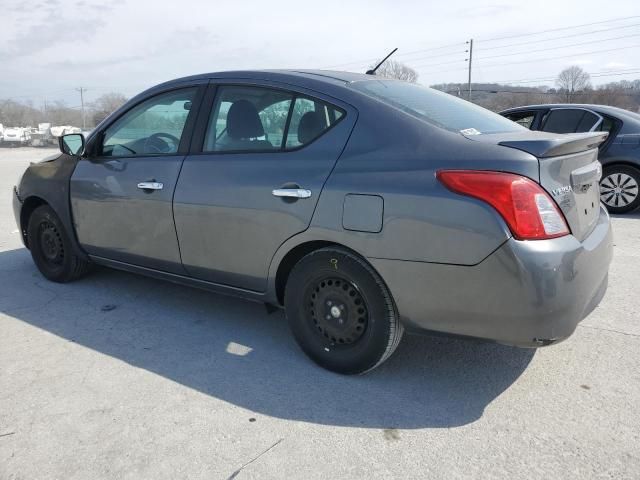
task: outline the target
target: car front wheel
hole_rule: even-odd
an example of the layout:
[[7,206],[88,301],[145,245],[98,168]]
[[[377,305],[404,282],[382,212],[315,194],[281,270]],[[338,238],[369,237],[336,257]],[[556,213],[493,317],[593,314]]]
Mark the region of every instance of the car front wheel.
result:
[[42,205],[34,210],[29,219],[27,233],[27,238],[32,257],[39,271],[49,280],[61,283],[72,281],[86,274],[91,264],[73,253],[70,241],[62,223],[54,211],[47,205]]
[[640,194],[639,190],[640,182],[640,170],[626,165],[614,165],[609,167],[605,167],[603,173],[603,177],[600,183],[600,188],[601,200],[606,206],[609,212],[617,214],[629,212],[640,206]]
[[326,369],[343,374],[362,374],[380,365],[393,353],[399,343],[404,331],[399,319],[391,294],[381,278],[364,260],[347,250],[338,248],[324,248],[306,255],[295,265],[288,279],[285,291],[285,308],[288,321],[294,336],[303,351],[315,362]]

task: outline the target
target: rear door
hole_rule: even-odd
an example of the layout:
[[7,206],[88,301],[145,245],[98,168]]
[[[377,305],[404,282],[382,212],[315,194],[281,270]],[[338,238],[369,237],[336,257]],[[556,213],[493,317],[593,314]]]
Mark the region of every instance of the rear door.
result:
[[234,84],[211,86],[201,112],[191,154],[185,160],[176,189],[174,200],[174,216],[184,266],[190,275],[199,279],[256,291],[264,291],[270,262],[278,247],[289,238],[307,228],[326,180],[345,145],[355,121],[355,109],[334,99],[273,85],[239,82]]

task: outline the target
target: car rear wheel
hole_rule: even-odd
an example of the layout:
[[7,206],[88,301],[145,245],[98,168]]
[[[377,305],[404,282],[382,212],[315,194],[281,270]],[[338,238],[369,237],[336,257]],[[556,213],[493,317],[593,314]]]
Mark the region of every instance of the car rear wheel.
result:
[[38,269],[47,279],[55,282],[64,283],[79,278],[87,273],[91,264],[73,253],[68,235],[56,213],[47,205],[43,205],[34,210],[29,219],[27,231],[27,238],[32,257]]
[[640,204],[640,170],[634,168],[626,165],[616,165],[604,168],[603,177],[600,183],[600,189],[601,199],[610,213],[624,213],[629,212],[637,208]]
[[303,351],[315,362],[326,369],[343,374],[362,374],[380,365],[393,353],[399,343],[404,331],[389,291],[381,278],[365,261],[347,250],[336,248],[324,248],[306,255],[294,267],[288,279],[285,291],[285,308],[288,321],[294,336]]

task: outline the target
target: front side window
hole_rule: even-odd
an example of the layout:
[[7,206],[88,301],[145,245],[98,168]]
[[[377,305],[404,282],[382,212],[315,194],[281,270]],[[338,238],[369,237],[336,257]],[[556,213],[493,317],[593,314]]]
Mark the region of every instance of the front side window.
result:
[[515,113],[507,114],[506,117],[511,120],[528,129],[531,129],[531,127],[535,118],[535,112],[517,112]]
[[189,88],[161,94],[143,102],[126,113],[105,131],[102,149],[102,156],[135,156],[168,155],[177,153],[182,135],[196,92],[196,88]]
[[354,82],[350,84],[354,89],[404,111],[429,123],[448,130],[468,134],[499,133],[520,131],[522,127],[506,118],[474,104],[440,91],[403,81],[385,79],[387,80],[370,80]]
[[344,116],[343,111],[324,102],[289,92],[267,88],[248,86],[221,86],[218,90],[209,121],[204,144],[203,152],[242,152],[279,151],[293,149],[310,143],[321,135]]

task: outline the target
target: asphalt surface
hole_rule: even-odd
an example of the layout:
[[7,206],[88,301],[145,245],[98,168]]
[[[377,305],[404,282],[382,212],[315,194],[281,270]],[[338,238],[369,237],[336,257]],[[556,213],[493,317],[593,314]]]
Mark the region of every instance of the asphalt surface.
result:
[[22,247],[11,209],[11,188],[30,160],[42,159],[49,151],[26,149],[0,149],[0,479],[201,479],[454,478],[640,478],[640,294],[640,213],[613,219],[616,244],[609,289],[602,303],[565,343],[535,351],[447,338],[406,337],[388,363],[364,377],[342,377],[317,368],[299,351],[280,312],[269,315],[260,305],[103,268],[76,283],[61,285],[48,282],[35,270],[28,251]]

